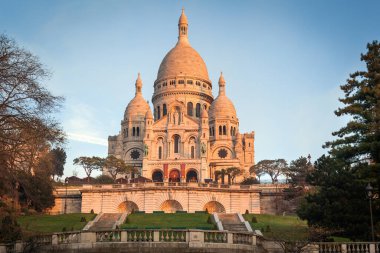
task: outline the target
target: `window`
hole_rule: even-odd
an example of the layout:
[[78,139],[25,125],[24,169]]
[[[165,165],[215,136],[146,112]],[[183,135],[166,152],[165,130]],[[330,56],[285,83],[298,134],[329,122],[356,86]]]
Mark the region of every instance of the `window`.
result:
[[196,117],[200,117],[200,113],[201,107],[200,103],[197,103],[196,106]]
[[162,159],[162,147],[160,146],[158,150],[158,159]]
[[174,137],[174,153],[179,153],[180,141],[180,136],[176,135]]
[[171,80],[170,83],[170,85],[172,85],[176,84],[176,81],[175,80]]
[[125,128],[124,131],[124,137],[128,137],[128,128]]
[[139,127],[136,127],[136,135],[139,136],[140,136],[140,131]]
[[212,127],[212,136],[215,136],[215,129],[216,128]]
[[191,146],[191,158],[194,159],[195,157],[195,147],[193,146]]
[[191,84],[192,86],[193,82],[192,80],[191,80],[187,80],[187,84]]
[[223,129],[223,135],[226,135],[226,126],[224,124]]
[[167,108],[166,104],[163,104],[163,116],[167,115]]
[[187,105],[187,113],[189,116],[193,116],[193,103],[192,102],[188,102]]
[[135,136],[135,127],[133,127],[132,130],[132,135]]
[[157,119],[160,119],[161,115],[160,108],[160,106],[157,106]]
[[198,81],[196,81],[196,85],[199,86],[202,84]]
[[179,79],[178,84],[184,84],[186,82],[184,80],[180,80]]
[[219,135],[222,135],[222,126],[219,126]]

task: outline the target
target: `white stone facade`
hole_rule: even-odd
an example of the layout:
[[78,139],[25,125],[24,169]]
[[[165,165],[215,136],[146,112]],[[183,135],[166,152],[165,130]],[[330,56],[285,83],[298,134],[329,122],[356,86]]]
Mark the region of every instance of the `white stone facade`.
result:
[[154,84],[154,93],[152,97],[153,112],[141,93],[142,83],[140,74],[136,81],[136,94],[126,108],[119,134],[108,138],[108,154],[122,159],[128,164],[138,168],[141,175],[154,181],[175,182],[194,181],[203,182],[214,179],[215,171],[230,167],[237,167],[245,170],[245,174],[249,174],[249,169],[254,163],[254,132],[243,134],[239,134],[239,122],[234,105],[228,98],[225,91],[226,82],[221,74],[219,81],[219,94],[215,100],[212,94],[212,83],[209,79],[207,68],[202,58],[190,45],[188,38],[188,27],[187,18],[183,11],[178,24],[179,35],[177,44],[164,58],[159,68],[157,78]]

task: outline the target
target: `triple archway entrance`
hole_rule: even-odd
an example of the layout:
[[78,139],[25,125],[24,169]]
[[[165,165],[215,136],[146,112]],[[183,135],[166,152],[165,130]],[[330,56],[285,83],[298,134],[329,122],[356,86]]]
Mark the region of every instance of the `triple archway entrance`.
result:
[[[182,211],[184,210],[182,205],[176,200],[166,200],[159,206],[159,210],[163,211],[166,213],[174,213],[178,211]],[[208,201],[203,207],[203,211],[207,211],[209,213],[225,213],[226,211],[224,207],[220,202],[216,201]],[[136,203],[132,201],[125,201],[118,205],[117,211],[120,213],[131,213],[136,211],[140,211]]]
[[[181,180],[181,172],[177,169],[172,169],[169,173],[168,177],[168,181],[171,182],[180,182]],[[191,169],[187,171],[186,176],[186,182],[198,182],[198,174],[196,170],[195,169]],[[164,176],[162,171],[160,170],[155,170],[152,174],[152,181],[155,182],[163,182],[164,180]]]

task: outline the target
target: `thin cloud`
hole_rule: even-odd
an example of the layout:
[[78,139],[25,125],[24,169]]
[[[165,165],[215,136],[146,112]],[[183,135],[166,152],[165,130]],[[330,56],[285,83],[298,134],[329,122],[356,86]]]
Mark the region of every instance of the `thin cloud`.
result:
[[68,132],[67,135],[68,135],[68,139],[77,141],[92,144],[106,146],[108,146],[108,143],[106,139],[101,138],[93,136],[83,134],[75,133]]

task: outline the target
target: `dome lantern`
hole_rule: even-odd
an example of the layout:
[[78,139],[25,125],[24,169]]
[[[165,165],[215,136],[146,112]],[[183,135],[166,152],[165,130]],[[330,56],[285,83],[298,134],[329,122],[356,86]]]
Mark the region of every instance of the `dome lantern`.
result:
[[179,17],[178,28],[179,34],[178,41],[179,43],[182,42],[188,43],[188,22],[187,17],[184,12],[184,8],[182,8],[182,12],[180,18]]

